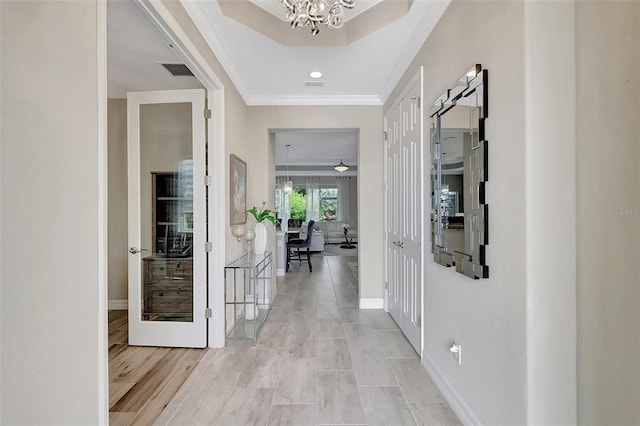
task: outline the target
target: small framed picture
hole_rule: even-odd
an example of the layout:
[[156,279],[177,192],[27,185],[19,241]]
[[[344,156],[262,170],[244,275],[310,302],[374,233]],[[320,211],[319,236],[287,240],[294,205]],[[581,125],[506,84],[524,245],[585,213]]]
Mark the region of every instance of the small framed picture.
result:
[[230,225],[245,224],[247,219],[246,210],[246,190],[247,166],[245,162],[235,155],[231,153],[230,160]]

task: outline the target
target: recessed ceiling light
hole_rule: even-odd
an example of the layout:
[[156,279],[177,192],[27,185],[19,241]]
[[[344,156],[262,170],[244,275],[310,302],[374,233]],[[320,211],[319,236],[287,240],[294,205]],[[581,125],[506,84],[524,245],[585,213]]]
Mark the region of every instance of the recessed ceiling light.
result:
[[322,73],[319,71],[313,71],[308,75],[312,78],[320,78],[322,77]]

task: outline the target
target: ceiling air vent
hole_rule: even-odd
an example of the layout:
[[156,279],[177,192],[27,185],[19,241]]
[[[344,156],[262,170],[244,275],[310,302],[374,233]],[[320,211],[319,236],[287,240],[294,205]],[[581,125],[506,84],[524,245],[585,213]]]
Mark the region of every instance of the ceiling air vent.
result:
[[323,81],[305,81],[304,84],[308,87],[320,87],[324,86],[325,82]]
[[194,74],[183,64],[164,64],[160,64],[167,69],[173,76],[194,76]]

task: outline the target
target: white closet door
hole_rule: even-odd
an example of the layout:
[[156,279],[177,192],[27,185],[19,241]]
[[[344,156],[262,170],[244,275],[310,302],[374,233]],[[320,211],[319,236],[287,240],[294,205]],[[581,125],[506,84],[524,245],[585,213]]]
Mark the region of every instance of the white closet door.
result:
[[387,133],[386,150],[385,232],[386,240],[386,253],[385,260],[387,287],[387,309],[418,353],[421,354],[422,329],[422,294],[423,276],[422,259],[424,210],[423,199],[423,124],[421,104],[422,92],[422,68],[404,91],[399,101],[385,116],[385,128]]
[[401,282],[402,278],[402,251],[401,247],[402,235],[402,197],[403,193],[401,187],[401,146],[400,141],[402,132],[401,125],[401,104],[396,104],[385,117],[386,144],[385,149],[386,153],[385,176],[386,185],[385,196],[385,255],[386,287],[387,291],[386,298],[386,308],[394,318],[400,324],[397,318],[401,318],[402,306]]

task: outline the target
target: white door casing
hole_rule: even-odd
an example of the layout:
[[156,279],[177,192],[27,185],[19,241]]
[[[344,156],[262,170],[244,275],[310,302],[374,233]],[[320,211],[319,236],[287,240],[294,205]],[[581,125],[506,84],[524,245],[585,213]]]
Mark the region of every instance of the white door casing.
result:
[[387,308],[417,352],[421,355],[422,345],[422,300],[423,270],[422,259],[424,207],[423,200],[424,170],[423,163],[423,122],[421,105],[422,93],[422,67],[417,74],[409,83],[396,104],[385,117],[385,128],[387,132],[386,157],[387,182],[385,200],[386,225],[386,258],[385,263],[388,273]]
[[205,243],[206,239],[206,197],[204,177],[205,173],[205,91],[201,89],[141,92],[130,92],[127,97],[128,139],[128,236],[129,247],[150,250],[150,247],[142,247],[141,214],[141,195],[140,148],[141,144],[140,131],[140,105],[186,103],[191,104],[191,114],[192,138],[191,147],[193,159],[193,242],[192,246],[193,270],[193,320],[188,322],[143,320],[141,315],[143,307],[143,286],[142,257],[152,254],[148,251],[129,254],[129,286],[129,344],[146,346],[191,347],[205,347],[207,343],[207,325],[205,315],[207,284]]

